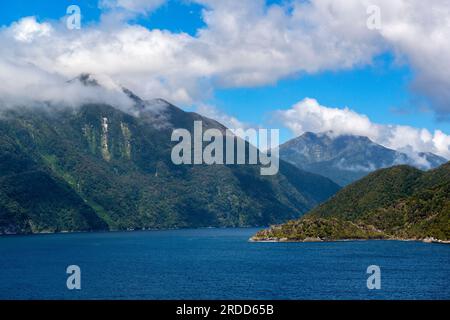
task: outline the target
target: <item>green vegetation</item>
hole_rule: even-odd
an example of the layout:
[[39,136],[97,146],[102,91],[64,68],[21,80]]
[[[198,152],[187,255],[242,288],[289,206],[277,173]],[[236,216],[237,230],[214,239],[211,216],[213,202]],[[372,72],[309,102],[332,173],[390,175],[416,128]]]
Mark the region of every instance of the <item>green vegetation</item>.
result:
[[315,208],[299,220],[289,222],[280,226],[274,226],[255,235],[254,240],[265,240],[286,239],[299,241],[309,238],[320,238],[324,240],[357,239],[383,238],[388,239],[418,239],[433,238],[445,241],[450,240],[450,162],[426,173],[407,166],[401,166],[380,170],[371,174],[365,178],[344,188],[328,201]]
[[107,229],[114,230],[160,228],[261,226],[297,218],[338,191],[339,187],[329,179],[302,171],[289,164],[281,162],[278,176],[260,176],[260,166],[234,165],[228,166],[218,165],[174,166],[171,161],[171,151],[173,144],[170,139],[173,128],[193,129],[194,120],[202,120],[205,127],[225,128],[218,123],[193,113],[187,113],[169,104],[161,112],[141,111],[139,116],[133,116],[107,105],[87,105],[77,109],[49,108],[19,109],[4,111],[0,118],[0,233],[16,233],[101,230]]
[[274,226],[269,229],[258,232],[252,239],[258,241],[271,241],[321,241],[342,240],[349,239],[381,239],[385,237],[384,233],[379,231],[372,227],[369,227],[363,224],[358,224],[353,222],[335,218],[316,218],[306,217],[299,220],[294,220],[278,226]]

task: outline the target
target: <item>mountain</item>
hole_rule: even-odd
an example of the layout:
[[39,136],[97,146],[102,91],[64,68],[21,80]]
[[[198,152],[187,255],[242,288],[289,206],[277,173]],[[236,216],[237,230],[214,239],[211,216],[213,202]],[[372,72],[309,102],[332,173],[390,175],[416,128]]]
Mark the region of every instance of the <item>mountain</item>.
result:
[[355,181],[378,169],[390,167],[396,165],[405,164],[413,166],[423,170],[434,168],[448,161],[447,160],[431,153],[417,153],[414,158],[404,153],[389,149],[373,142],[368,138],[363,136],[347,135],[336,135],[331,132],[315,134],[315,133],[308,132],[300,136],[293,139],[280,146],[280,158],[289,162],[304,170],[323,175],[343,186]]
[[286,224],[262,231],[255,236],[255,240],[273,239],[298,240],[313,239],[317,240],[362,239],[378,238],[383,239],[423,239],[432,238],[446,241],[450,241],[450,162],[435,169],[425,172],[409,166],[398,166],[377,171],[343,189],[328,201],[320,205],[298,220],[291,221]]
[[[338,191],[340,187],[327,178],[300,170],[291,164],[281,161],[279,174],[274,176],[260,176],[260,165],[174,165],[171,160],[171,150],[176,143],[170,141],[173,128],[184,128],[192,132],[195,120],[202,120],[204,129],[215,128],[224,131],[225,127],[217,122],[194,113],[186,112],[161,99],[145,101],[124,88],[124,93],[134,101],[135,105],[131,113],[106,104],[88,104],[78,108],[48,107],[25,107],[2,110],[0,117],[0,233],[16,233],[163,228],[261,226],[297,218]],[[99,85],[90,80],[86,85]]]

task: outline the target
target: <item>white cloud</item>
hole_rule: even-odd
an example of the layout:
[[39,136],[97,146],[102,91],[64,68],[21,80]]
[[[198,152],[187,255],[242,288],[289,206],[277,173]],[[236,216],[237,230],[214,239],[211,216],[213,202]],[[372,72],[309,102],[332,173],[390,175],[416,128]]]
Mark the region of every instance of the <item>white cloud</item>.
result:
[[[82,73],[90,73],[98,77],[109,78],[122,85],[131,89],[144,98],[163,97],[177,103],[188,104],[193,102],[192,97],[201,97],[208,92],[203,84],[200,88],[200,78],[206,74],[200,60],[186,49],[192,41],[191,37],[185,34],[174,34],[157,30],[151,30],[138,26],[125,25],[113,30],[96,27],[88,27],[76,32],[65,29],[64,24],[52,26],[51,36],[30,36],[29,25],[42,26],[34,17],[23,19],[0,32],[0,63],[3,67],[1,78],[13,80],[14,86],[0,86],[0,91],[4,91],[10,97],[17,96],[20,101],[28,92],[26,88],[31,80],[36,87],[42,86],[45,92],[48,78],[59,77],[66,80],[73,78]],[[17,40],[18,36],[28,41]],[[33,76],[29,77],[30,72]]]
[[[295,0],[284,5],[267,6],[265,0],[231,1],[211,0],[193,0],[205,6],[203,17],[206,26],[198,31],[196,36],[157,30],[150,30],[138,25],[131,25],[122,20],[112,23],[112,19],[106,17],[97,25],[83,26],[81,30],[69,31],[62,24],[40,23],[30,16],[0,30],[0,60],[4,65],[14,63],[39,70],[38,74],[71,78],[83,72],[105,76],[132,89],[145,98],[161,97],[179,104],[192,104],[205,101],[218,87],[242,87],[270,84],[291,75],[353,68],[357,66],[370,64],[375,56],[388,50],[393,51],[398,59],[411,65],[415,75],[413,89],[429,98],[438,114],[444,117],[450,113],[450,60],[445,58],[450,56],[450,11],[450,0],[437,0],[431,5],[419,0],[313,0],[309,1]],[[165,0],[102,0],[102,8],[119,9],[135,14],[149,12],[163,4]],[[369,30],[366,26],[367,15],[366,10],[369,3],[381,6],[382,30]],[[16,92],[10,91],[9,96],[25,94],[24,87]],[[16,73],[2,76],[12,78],[22,76]]]
[[217,121],[225,126],[230,129],[241,129],[245,130],[249,128],[255,128],[250,126],[250,125],[239,120],[235,117],[229,115],[223,112],[216,107],[211,105],[205,104],[201,104],[197,106],[195,111],[201,115]]
[[348,134],[366,136],[373,141],[391,149],[400,150],[412,156],[415,152],[431,152],[446,158],[450,160],[450,135],[447,135],[438,129],[432,133],[426,129],[400,125],[385,125],[374,123],[365,115],[356,112],[348,108],[332,108],[320,105],[316,99],[306,98],[287,110],[280,110],[276,112],[277,118],[281,121],[283,125],[289,129],[297,136],[307,132],[321,132],[332,131],[337,135]]
[[47,37],[51,35],[52,28],[49,23],[39,23],[32,17],[27,17],[23,19],[18,23],[13,23],[10,30],[15,40],[22,42],[31,42],[34,38],[39,37]]
[[[314,27],[306,33],[297,14],[289,15],[282,6],[271,6],[267,11],[263,1],[208,1],[204,17],[207,27],[200,30],[197,38],[186,34],[155,30],[149,30],[143,27],[124,23],[112,25],[107,21],[98,26],[84,27],[77,32],[71,32],[59,25],[52,26],[51,37],[28,37],[29,24],[38,31],[48,24],[38,22],[33,18],[24,18],[2,32],[0,59],[21,60],[45,71],[72,78],[82,72],[97,74],[104,74],[133,89],[145,97],[161,96],[177,103],[188,104],[203,100],[218,86],[251,86],[267,84],[294,73],[303,71],[314,72],[326,69],[350,68],[356,64],[369,62],[373,53],[378,50],[376,46],[359,41],[352,44],[337,37],[328,40],[327,33]],[[117,2],[112,3],[130,10],[152,6],[153,1],[132,2]],[[304,12],[308,15],[313,8],[305,7]],[[17,37],[26,38],[27,42],[18,41]]]
[[[266,11],[264,1],[208,1],[204,17],[207,27],[199,31],[198,36],[194,37],[187,34],[147,29],[141,26],[123,23],[111,24],[107,18],[98,26],[85,27],[75,32],[65,29],[63,25],[53,24],[50,30],[47,23],[38,23],[34,17],[25,18],[0,32],[0,57],[4,62],[13,61],[31,65],[45,72],[71,78],[83,72],[107,76],[132,89],[145,98],[162,97],[177,103],[186,104],[203,101],[219,86],[251,86],[267,84],[299,71],[314,72],[324,69],[348,68],[358,63],[369,62],[376,47],[363,44],[347,45],[336,38],[329,42],[321,32],[304,32],[302,25],[296,22],[297,18],[286,13],[284,7],[272,6]],[[138,2],[120,3],[131,11],[138,6]],[[38,30],[48,30],[43,33]]]
[[398,1],[378,0],[380,5],[383,19],[382,26],[380,33],[383,39],[397,55],[399,59],[403,59],[410,64],[416,75],[413,85],[413,89],[429,98],[439,115],[448,118],[450,111],[450,76],[450,60],[446,58],[450,56],[450,11],[450,0],[434,1],[430,3],[423,1],[412,1],[404,0]]
[[[0,108],[12,108],[16,106],[38,106],[50,104],[54,106],[63,106],[76,107],[83,104],[90,103],[106,103],[117,107],[125,111],[131,111],[132,103],[122,92],[120,88],[108,86],[96,87],[87,87],[83,85],[78,81],[67,82],[65,78],[55,74],[48,73],[32,66],[13,63],[6,63],[0,59]],[[12,80],[10,76],[16,74],[22,75]]]
[[[284,77],[301,72],[314,73],[323,70],[335,70],[351,68],[357,65],[370,63],[373,55],[381,50],[371,39],[377,36],[367,32],[365,25],[365,8],[361,5],[348,6],[346,1],[336,5],[332,3],[330,7],[342,8],[338,17],[325,15],[322,7],[299,1],[291,9],[276,4],[266,8],[264,0],[248,1],[225,1],[205,0],[199,2],[207,6],[203,17],[208,27],[199,31],[199,40],[205,45],[204,49],[214,64],[217,83],[224,86],[252,86],[273,83]],[[361,12],[364,19],[352,19],[343,14],[345,9],[351,10],[346,14]],[[342,19],[338,26],[335,22],[336,18]]]

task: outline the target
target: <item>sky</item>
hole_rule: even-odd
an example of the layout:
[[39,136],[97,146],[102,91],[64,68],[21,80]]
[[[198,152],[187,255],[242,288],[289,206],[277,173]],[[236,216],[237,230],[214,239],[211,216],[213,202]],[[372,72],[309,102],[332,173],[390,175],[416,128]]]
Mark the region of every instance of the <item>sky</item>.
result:
[[[107,100],[117,102],[117,84],[127,86],[145,99],[163,98],[189,111],[195,111],[219,120],[229,127],[259,127],[280,129],[282,142],[308,131],[319,132],[331,130],[339,134],[356,134],[365,135],[384,146],[404,151],[419,152],[433,152],[450,159],[450,44],[450,0],[434,0],[431,5],[419,0],[270,0],[227,0],[73,0],[47,1],[17,0],[0,3],[0,103],[8,106],[50,100],[76,105],[99,97],[96,92],[81,93],[81,88],[63,86],[66,81],[84,72],[93,74],[105,87]],[[76,4],[81,10],[81,29],[67,29],[67,7]],[[370,21],[379,23],[375,28],[367,26]]]

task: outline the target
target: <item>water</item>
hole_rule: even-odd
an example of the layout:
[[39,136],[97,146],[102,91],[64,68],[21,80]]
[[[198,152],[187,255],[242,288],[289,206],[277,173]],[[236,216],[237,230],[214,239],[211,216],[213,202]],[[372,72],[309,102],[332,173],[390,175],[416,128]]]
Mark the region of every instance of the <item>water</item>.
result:
[[[450,299],[450,245],[385,241],[323,243],[250,243],[246,241],[256,229],[204,229],[194,230],[112,233],[68,234],[0,237],[0,299]],[[66,287],[66,267],[73,264],[79,265],[82,273],[82,290],[70,292]],[[366,270],[369,265],[378,265],[381,269],[381,290],[368,290],[366,284],[367,277]]]

